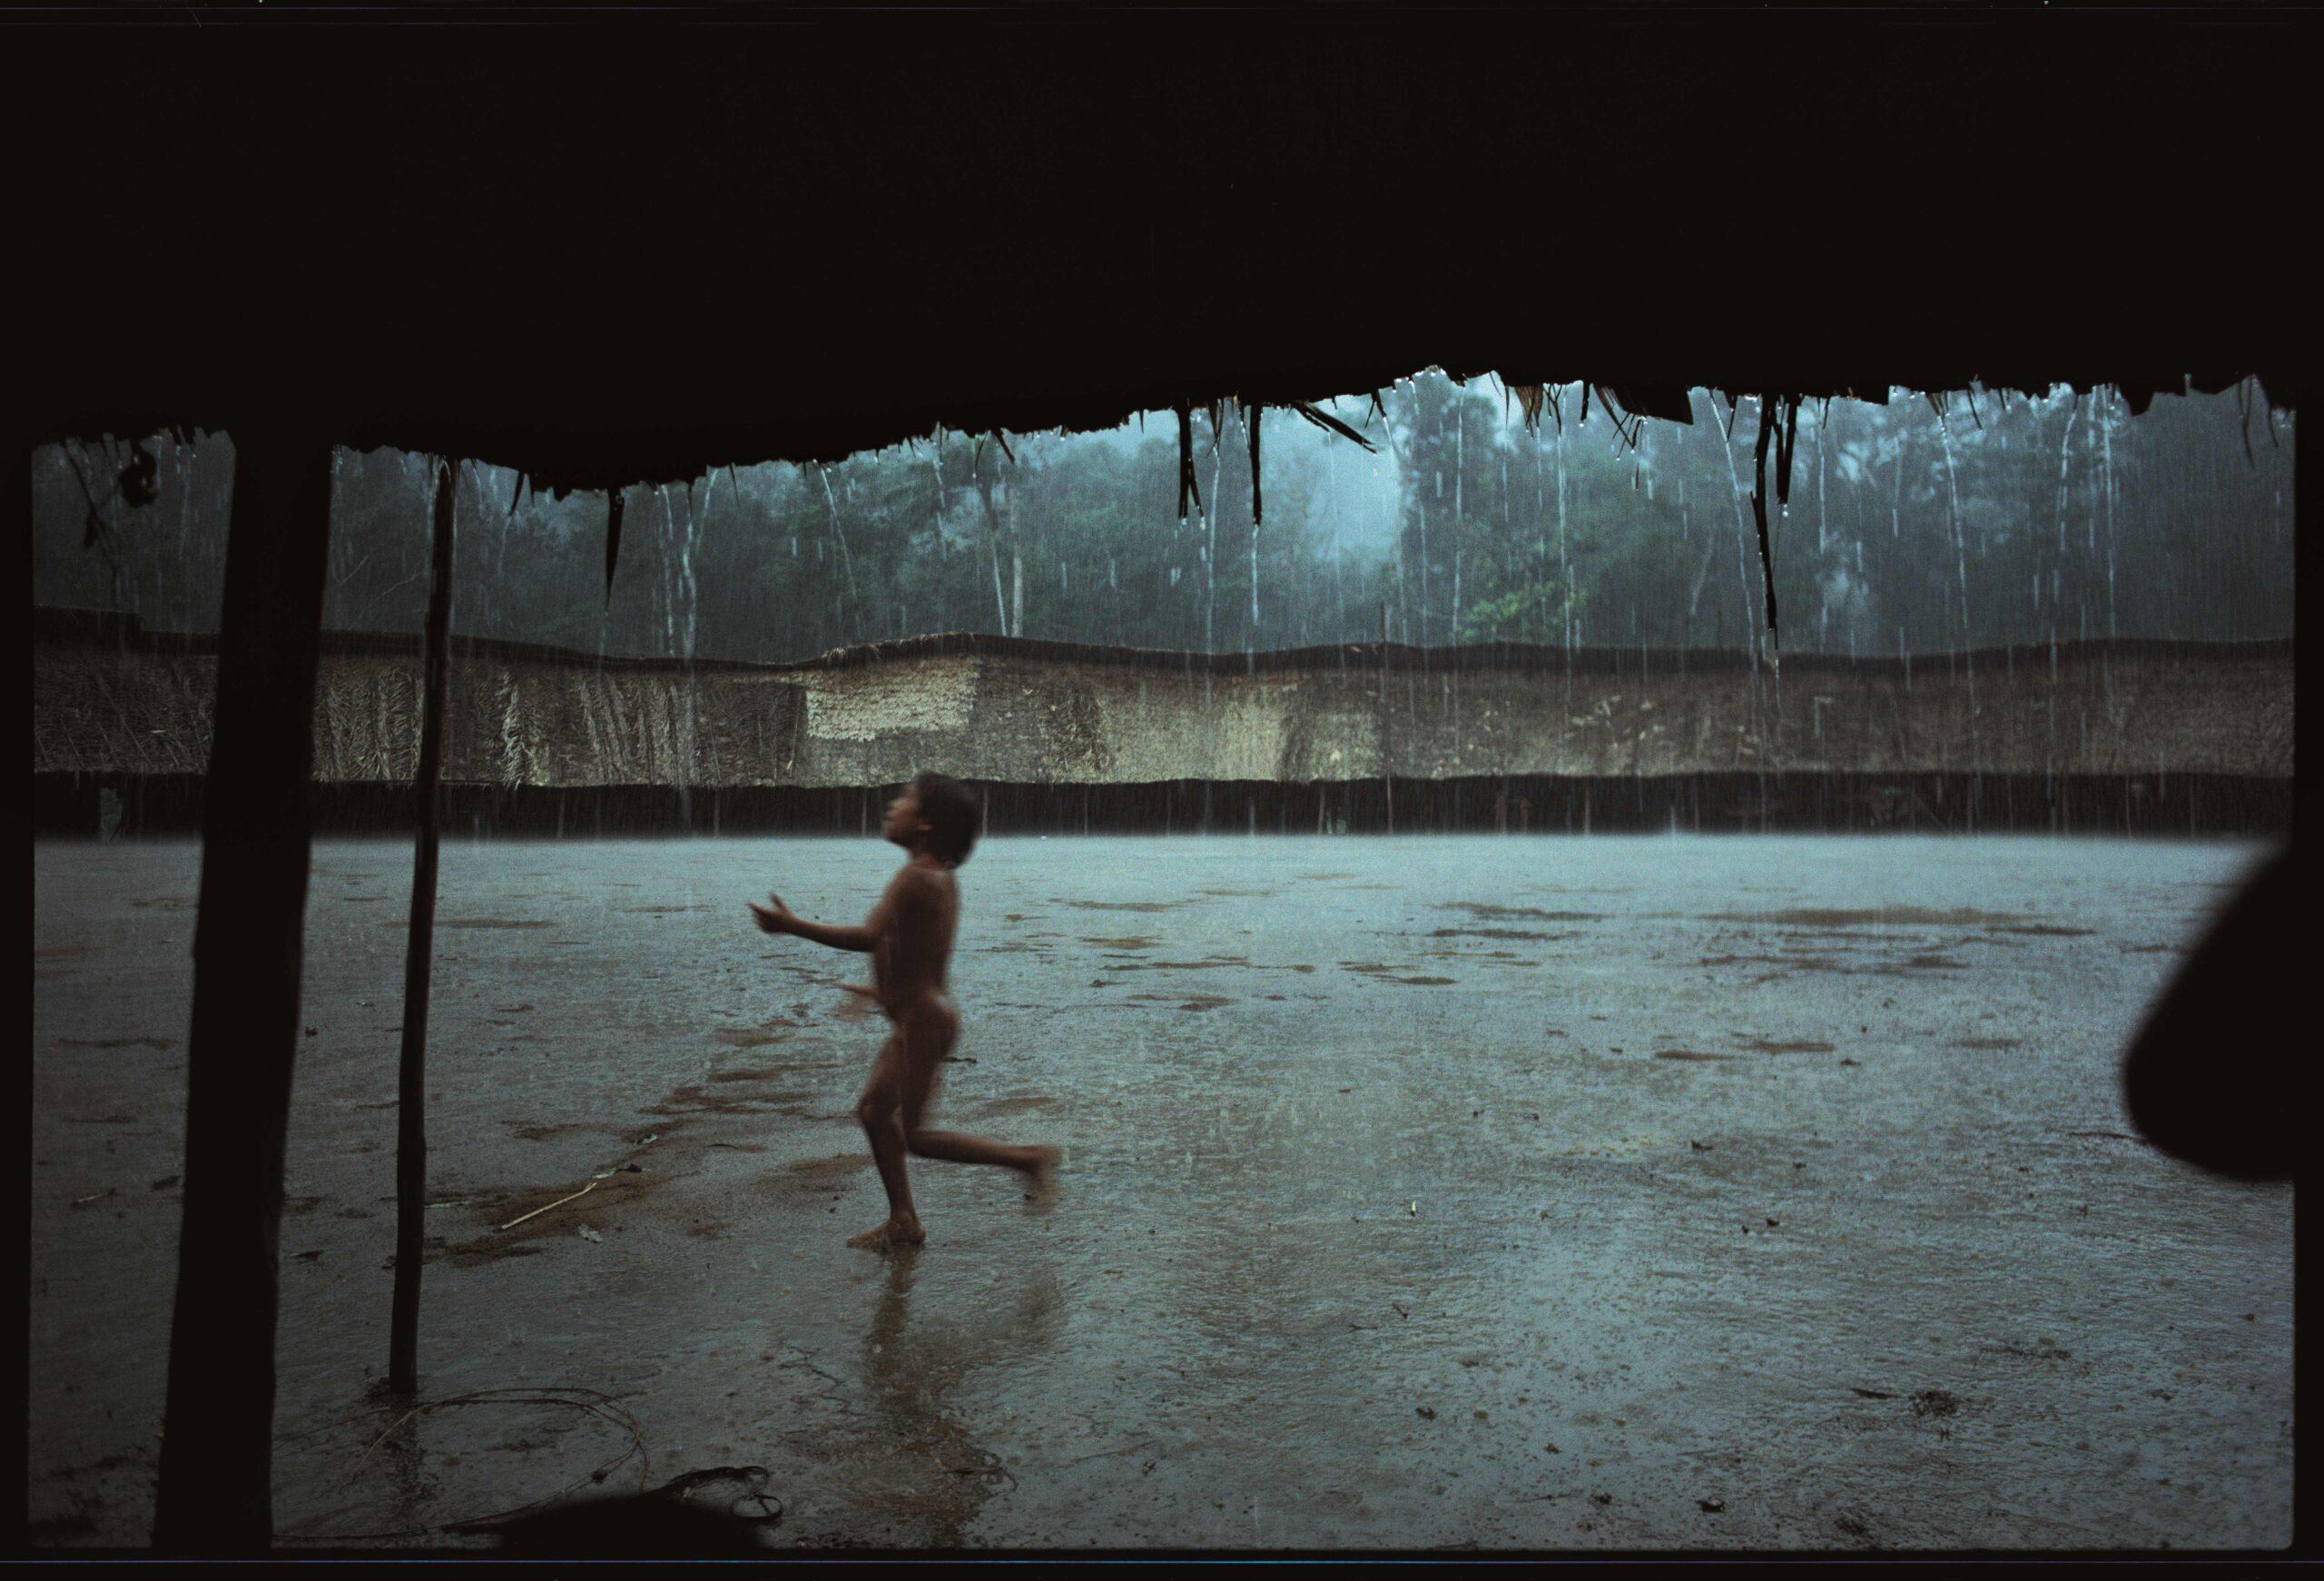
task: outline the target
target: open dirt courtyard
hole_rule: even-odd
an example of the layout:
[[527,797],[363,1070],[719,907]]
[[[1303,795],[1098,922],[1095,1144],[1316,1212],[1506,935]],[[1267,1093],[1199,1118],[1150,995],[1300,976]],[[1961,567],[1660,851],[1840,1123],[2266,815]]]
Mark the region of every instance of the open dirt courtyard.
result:
[[[890,1258],[845,1247],[884,1207],[852,1108],[882,1027],[833,1013],[865,960],[756,933],[743,908],[773,889],[805,917],[860,922],[899,855],[874,838],[447,842],[429,1042],[430,1204],[418,1418],[371,1392],[386,1368],[408,841],[317,845],[284,1224],[275,1515],[285,1545],[483,1542],[443,1528],[566,1492],[632,1490],[713,1466],[762,1466],[784,1513],[765,1540],[783,1546],[1610,1548],[2272,1546],[2291,1539],[2293,1191],[2212,1180],[2127,1135],[2114,1066],[2144,1009],[2257,851],[2240,845],[2046,838],[1670,837],[994,837],[969,860],[952,983],[966,1028],[934,1112],[955,1128],[1068,1149],[1053,1202],[1029,1204],[1015,1176],[915,1161],[926,1248]],[[35,1543],[142,1546],[149,1535],[177,1246],[197,845],[36,845],[30,1497]]]

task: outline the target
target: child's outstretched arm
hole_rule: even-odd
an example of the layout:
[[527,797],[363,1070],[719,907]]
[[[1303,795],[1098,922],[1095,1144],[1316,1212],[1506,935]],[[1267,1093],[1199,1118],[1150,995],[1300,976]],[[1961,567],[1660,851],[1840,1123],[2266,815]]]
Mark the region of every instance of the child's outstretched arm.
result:
[[862,1020],[872,1014],[879,1006],[878,991],[874,985],[844,983],[840,985],[846,996],[837,1007],[834,1013],[839,1019],[851,1022]]
[[892,904],[892,896],[884,896],[865,924],[856,927],[816,924],[794,915],[777,896],[770,893],[771,906],[749,905],[759,928],[770,934],[788,934],[832,947],[862,953],[873,950],[885,932]]

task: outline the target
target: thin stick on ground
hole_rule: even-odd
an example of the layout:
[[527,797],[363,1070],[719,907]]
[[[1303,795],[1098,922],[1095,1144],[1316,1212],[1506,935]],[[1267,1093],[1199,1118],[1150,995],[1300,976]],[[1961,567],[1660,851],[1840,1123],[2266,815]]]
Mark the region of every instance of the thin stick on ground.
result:
[[579,1191],[523,1215],[497,1227],[496,1232],[507,1230],[586,1194],[601,1183],[602,1177],[592,1181]]

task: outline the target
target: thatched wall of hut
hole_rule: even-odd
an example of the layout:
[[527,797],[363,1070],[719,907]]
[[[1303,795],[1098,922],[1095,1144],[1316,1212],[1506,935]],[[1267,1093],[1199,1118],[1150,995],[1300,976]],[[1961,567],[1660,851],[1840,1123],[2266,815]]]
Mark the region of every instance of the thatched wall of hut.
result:
[[[1798,655],[1773,671],[1728,653],[1484,647],[1427,650],[1374,645],[1241,656],[1196,656],[956,635],[853,649],[792,667],[611,658],[485,640],[455,646],[447,716],[446,784],[515,787],[847,787],[896,784],[928,767],[975,780],[1027,785],[1138,785],[1173,781],[1299,784],[1512,776],[1664,776],[1720,773],[2292,776],[2295,688],[2293,644],[2093,643],[1874,660]],[[202,640],[113,633],[35,646],[34,773],[124,776],[199,775],[208,761],[215,658]],[[422,668],[415,640],[344,633],[326,639],[318,688],[314,778],[330,784],[407,785],[419,760]]]

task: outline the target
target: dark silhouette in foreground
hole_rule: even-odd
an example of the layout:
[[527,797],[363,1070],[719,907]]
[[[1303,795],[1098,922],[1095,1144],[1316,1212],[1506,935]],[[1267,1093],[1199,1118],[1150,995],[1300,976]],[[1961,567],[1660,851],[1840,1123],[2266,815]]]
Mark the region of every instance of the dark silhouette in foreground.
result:
[[766,1470],[758,1467],[723,1467],[685,1474],[654,1492],[577,1500],[494,1526],[503,1553],[537,1558],[716,1558],[758,1556],[768,1551],[760,1536],[781,1520],[782,1504],[765,1490]]
[[2289,842],[2258,868],[2215,922],[2147,1019],[2123,1060],[2122,1077],[2126,1109],[2139,1133],[2162,1151],[2213,1172],[2249,1181],[2288,1181],[2295,1176],[2297,1106],[2285,1076],[2283,1031],[2300,975],[2307,917],[2293,882],[2292,848]]

